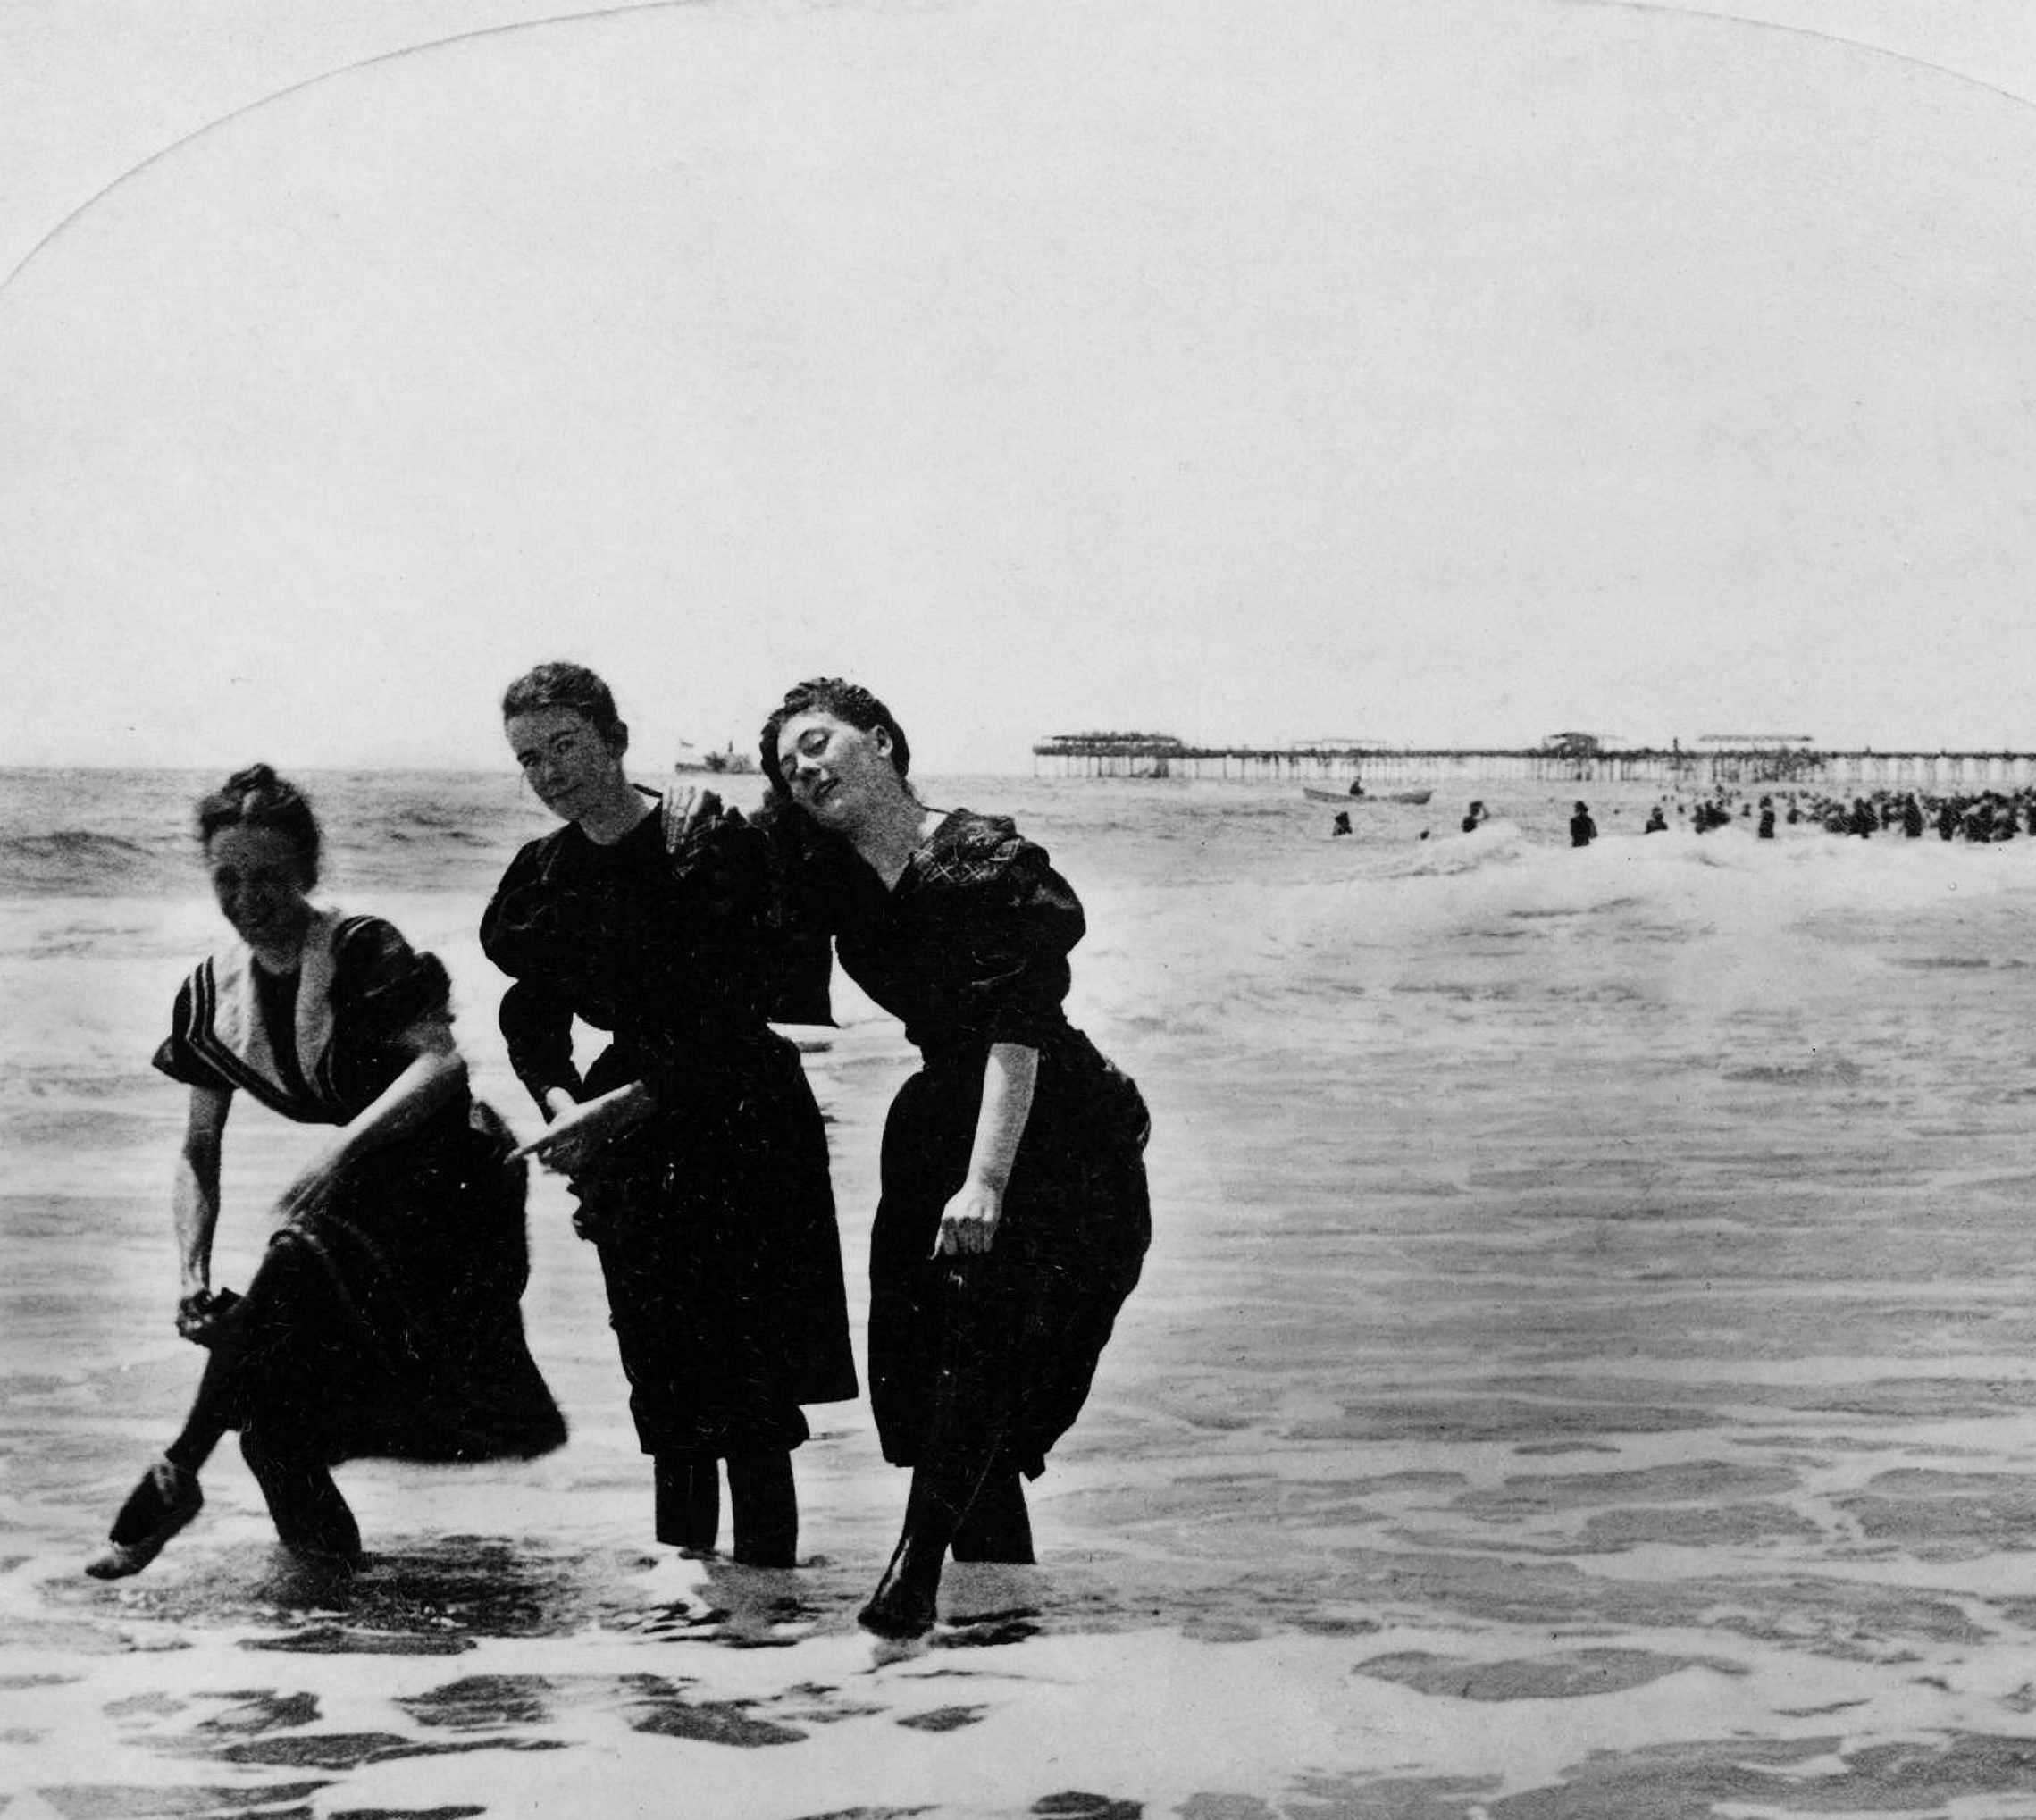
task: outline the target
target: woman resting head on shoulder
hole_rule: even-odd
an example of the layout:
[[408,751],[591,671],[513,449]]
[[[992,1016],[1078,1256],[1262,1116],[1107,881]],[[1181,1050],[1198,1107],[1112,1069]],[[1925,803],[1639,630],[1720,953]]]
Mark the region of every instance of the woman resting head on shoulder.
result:
[[842,838],[888,885],[895,882],[914,849],[939,826],[943,815],[923,805],[909,781],[911,750],[904,731],[884,704],[867,690],[842,679],[814,679],[796,686],[767,722],[760,744],[761,764],[775,792],[806,816],[817,828]]
[[884,1635],[917,1635],[934,1623],[943,1558],[1029,1563],[1033,1547],[1021,1478],[1043,1472],[1045,1454],[1077,1415],[1119,1307],[1136,1282],[1151,1231],[1143,1150],[1149,1121],[1135,1086],[1065,1019],[1070,952],[1085,930],[1080,902],[1043,850],[1001,817],[926,807],[909,783],[911,746],[899,720],[870,691],[841,678],[800,683],[764,723],[759,756],[775,793],[826,837],[814,860],[840,875],[825,895],[840,964],[874,1002],[901,1019],[922,1061],[889,1111],[872,1245],[869,1371],[872,1404],[886,1459],[914,1472],[901,1539],[861,1622]]
[[[226,1432],[235,1430],[285,1547],[331,1561],[358,1554],[359,1531],[329,1468],[360,1455],[441,1461],[532,1456],[561,1444],[565,1425],[524,1346],[516,1306],[524,1283],[524,1170],[511,1162],[507,1128],[471,1095],[453,1033],[447,972],[383,919],[314,905],[322,846],[319,823],[306,796],[264,764],[239,771],[197,805],[197,831],[218,908],[236,937],[186,978],[154,1065],[190,1090],[186,1129],[172,1187],[172,1216],[181,1265],[178,1331],[210,1354],[183,1428],[130,1495],[89,1573],[110,1580],[141,1571],[203,1505],[198,1474]],[[243,1297],[211,1287],[227,1114],[235,1093],[329,1134],[278,1199],[276,1229]]]

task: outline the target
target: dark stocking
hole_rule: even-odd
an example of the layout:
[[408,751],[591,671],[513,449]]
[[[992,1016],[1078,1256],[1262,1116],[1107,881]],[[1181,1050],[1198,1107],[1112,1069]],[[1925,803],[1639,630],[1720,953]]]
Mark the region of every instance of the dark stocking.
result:
[[733,1524],[733,1558],[739,1563],[761,1567],[789,1568],[796,1565],[799,1514],[791,1454],[785,1449],[729,1457],[727,1467]]
[[246,1296],[211,1329],[205,1341],[209,1349],[200,1384],[181,1430],[165,1451],[165,1457],[183,1471],[199,1472],[229,1430],[246,1427],[259,1412],[272,1419],[266,1424],[280,1435],[302,1428],[314,1400],[300,1358],[305,1346],[297,1332],[297,1320],[324,1290],[300,1246],[272,1245]]
[[932,1306],[939,1325],[937,1361],[923,1452],[914,1469],[901,1538],[874,1595],[858,1617],[866,1627],[890,1637],[917,1636],[934,1623],[939,1581],[945,1559],[1001,1452],[1008,1415],[998,1381],[996,1322],[1008,1313],[993,1294],[995,1284],[974,1260],[942,1265]]
[[951,1547],[955,1561],[1032,1564],[1035,1559],[1026,1504],[1021,1479],[1017,1473],[993,1472],[986,1478],[955,1532]]
[[654,1455],[655,1497],[655,1532],[658,1541],[699,1554],[713,1551],[719,1529],[719,1466],[715,1455],[675,1449]]
[[361,1543],[357,1524],[323,1461],[289,1435],[272,1432],[264,1422],[255,1422],[242,1430],[242,1453],[265,1498],[281,1543],[294,1550],[349,1557],[359,1555]]
[[944,1559],[992,1466],[996,1448],[995,1438],[985,1436],[968,1445],[952,1447],[914,1468],[902,1535],[875,1594],[858,1616],[866,1628],[893,1638],[917,1636],[931,1627],[936,1615],[938,1589]]
[[232,1380],[236,1361],[222,1349],[215,1349],[208,1357],[197,1395],[183,1427],[165,1452],[165,1457],[177,1466],[193,1473],[200,1472],[226,1432],[239,1421],[239,1403]]

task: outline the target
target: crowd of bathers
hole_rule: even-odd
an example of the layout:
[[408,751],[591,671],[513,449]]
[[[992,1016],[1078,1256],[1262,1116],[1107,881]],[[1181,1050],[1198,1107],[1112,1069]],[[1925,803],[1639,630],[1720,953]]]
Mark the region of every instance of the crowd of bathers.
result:
[[[1881,833],[1916,840],[1932,835],[1945,842],[1998,843],[2036,832],[2036,788],[1946,795],[1883,788],[1851,797],[1794,789],[1753,796],[1721,786],[1688,806],[1677,801],[1672,812],[1697,833],[1707,833],[1742,821],[1753,821],[1759,838],[1773,838],[1778,826],[1805,826],[1839,835],[1868,838]],[[1644,832],[1663,832],[1670,825],[1663,803],[1655,804]]]
[[[1882,833],[1919,840],[1931,834],[1945,842],[2001,843],[2024,833],[2036,836],[2036,786],[2006,793],[1993,790],[1948,796],[1885,788],[1849,798],[1799,789],[1751,794],[1721,784],[1687,803],[1680,798],[1657,800],[1650,808],[1641,833],[1652,835],[1679,825],[1700,835],[1748,822],[1757,839],[1774,839],[1780,826],[1803,826],[1839,835],[1866,838]],[[1586,803],[1576,801],[1569,826],[1572,847],[1588,846],[1600,832]],[[1473,800],[1460,825],[1462,834],[1475,833],[1493,814],[1484,800]],[[1336,816],[1334,835],[1353,833],[1347,814]]]

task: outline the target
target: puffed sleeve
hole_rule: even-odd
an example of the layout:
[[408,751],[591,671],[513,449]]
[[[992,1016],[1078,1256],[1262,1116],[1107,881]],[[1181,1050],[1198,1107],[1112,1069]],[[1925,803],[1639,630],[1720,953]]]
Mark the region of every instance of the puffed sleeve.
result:
[[415,951],[394,926],[379,918],[364,917],[349,920],[343,929],[335,952],[331,997],[335,1025],[350,1049],[393,1062],[404,1058],[403,1038],[422,1020],[450,1019],[450,980],[437,955]]
[[1085,917],[1072,888],[1052,866],[1045,850],[1018,835],[1006,825],[990,824],[965,857],[959,896],[961,916],[951,925],[965,951],[959,983],[963,999],[963,1020],[984,1040],[1040,1046],[1066,1022],[1061,1007],[1072,981],[1068,955],[1085,934]]
[[511,1067],[547,1118],[551,1113],[545,1096],[549,1088],[563,1087],[576,1100],[582,1095],[582,1078],[573,1058],[573,1011],[570,1004],[552,993],[540,979],[531,977],[513,981],[500,1001],[497,1020],[506,1042]]
[[505,872],[482,916],[479,936],[484,955],[500,970],[516,978],[544,970],[548,952],[557,940],[557,888],[550,876],[553,840],[532,842],[518,851]]
[[500,1002],[498,1017],[513,1070],[547,1117],[546,1092],[562,1086],[577,1100],[582,1090],[582,1078],[573,1058],[573,1005],[569,996],[549,982],[551,951],[556,940],[557,890],[548,876],[548,858],[556,843],[537,841],[522,849],[512,861],[483,914],[480,933],[482,952],[513,980]]
[[231,1091],[231,1084],[203,1060],[193,1045],[196,998],[192,978],[186,977],[176,996],[170,1033],[158,1046],[152,1058],[152,1066],[171,1078],[188,1086]]

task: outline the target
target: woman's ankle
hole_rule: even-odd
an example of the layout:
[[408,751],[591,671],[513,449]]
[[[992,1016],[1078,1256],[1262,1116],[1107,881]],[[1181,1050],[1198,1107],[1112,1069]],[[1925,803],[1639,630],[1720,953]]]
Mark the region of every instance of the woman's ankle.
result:
[[951,1546],[953,1558],[959,1562],[1034,1564],[1035,1558],[1028,1513],[1021,1480],[1016,1472],[985,1480],[956,1531]]
[[712,1554],[719,1531],[719,1462],[711,1455],[674,1451],[654,1455],[654,1530],[658,1541],[692,1554]]
[[893,1638],[917,1637],[932,1628],[936,1619],[942,1553],[917,1545],[909,1534],[901,1541],[870,1599],[858,1614],[859,1623],[877,1634]]
[[733,1528],[733,1558],[740,1564],[761,1567],[789,1568],[795,1565],[800,1521],[795,1482],[789,1451],[780,1449],[760,1454],[732,1456],[727,1463]]

